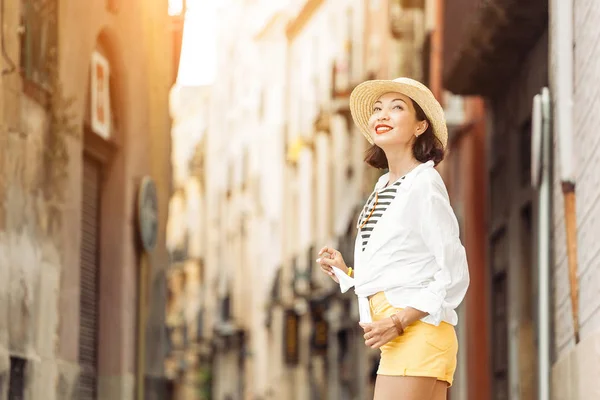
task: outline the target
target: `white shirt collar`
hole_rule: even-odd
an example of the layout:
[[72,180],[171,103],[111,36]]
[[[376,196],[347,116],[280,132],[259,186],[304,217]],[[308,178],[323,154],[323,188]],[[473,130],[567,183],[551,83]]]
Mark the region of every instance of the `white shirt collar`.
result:
[[[407,178],[411,176],[417,175],[418,172],[426,168],[429,168],[434,167],[434,162],[431,160],[428,161],[419,165],[412,170],[407,174],[405,175]],[[375,187],[376,191],[382,188],[388,183],[389,177],[389,172],[387,172],[379,178],[377,183]]]

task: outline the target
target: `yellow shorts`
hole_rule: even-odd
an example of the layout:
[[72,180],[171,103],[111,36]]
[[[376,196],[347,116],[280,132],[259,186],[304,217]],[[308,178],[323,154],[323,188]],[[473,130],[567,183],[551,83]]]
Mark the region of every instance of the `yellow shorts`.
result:
[[[451,385],[456,367],[457,359],[458,343],[454,326],[443,321],[438,327],[421,321],[417,321],[406,328],[404,334],[389,342],[381,347],[381,359],[377,373],[381,375],[396,376],[411,376],[434,377]],[[378,292],[369,299],[373,321],[381,320],[400,310],[391,306],[387,300],[383,292]]]

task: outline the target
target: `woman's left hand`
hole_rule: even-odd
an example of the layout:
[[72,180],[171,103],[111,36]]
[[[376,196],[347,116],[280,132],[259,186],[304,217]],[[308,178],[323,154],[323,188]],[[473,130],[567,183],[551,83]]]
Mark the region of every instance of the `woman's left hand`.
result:
[[379,348],[399,336],[395,325],[391,318],[389,317],[381,320],[370,323],[359,323],[362,328],[363,328],[364,332],[365,345],[374,349]]

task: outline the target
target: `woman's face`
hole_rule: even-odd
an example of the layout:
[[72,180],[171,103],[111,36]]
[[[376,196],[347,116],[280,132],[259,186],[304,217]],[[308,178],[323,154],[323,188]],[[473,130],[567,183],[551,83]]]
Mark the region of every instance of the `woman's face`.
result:
[[375,144],[380,147],[384,148],[393,145],[411,146],[416,137],[425,131],[428,125],[426,121],[418,121],[416,117],[416,112],[412,100],[407,96],[400,93],[393,92],[384,94],[375,102],[369,122],[369,129]]

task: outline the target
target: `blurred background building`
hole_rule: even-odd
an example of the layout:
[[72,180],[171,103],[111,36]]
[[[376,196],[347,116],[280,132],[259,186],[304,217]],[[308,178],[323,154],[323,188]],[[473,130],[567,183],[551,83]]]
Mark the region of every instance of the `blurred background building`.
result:
[[[196,315],[198,320],[182,322],[171,337],[187,350],[173,351],[172,364],[181,387],[196,386],[204,396],[208,388],[214,398],[368,398],[372,392],[379,352],[364,348],[354,294],[340,294],[337,286],[314,266],[318,251],[325,243],[340,248],[351,265],[356,217],[379,174],[361,161],[367,144],[352,123],[347,101],[353,87],[365,79],[407,75],[426,82],[437,79],[437,91],[441,94],[441,76],[431,77],[430,64],[441,65],[441,60],[431,56],[432,46],[439,46],[440,36],[434,44],[435,2],[335,1],[235,1],[219,7],[215,14],[217,46],[215,73],[206,110],[188,114],[191,102],[181,103],[182,92],[196,90],[187,85],[178,92],[182,120],[175,117],[173,149],[198,149],[196,155],[201,161],[201,177],[188,176],[185,182],[197,182],[199,202],[189,202],[189,187],[172,197],[169,236],[177,256],[192,247],[205,249],[197,255],[185,254],[173,272],[171,292],[180,306],[172,308],[174,320]],[[200,265],[200,282],[184,278],[192,261]],[[180,134],[178,126],[191,126],[193,119],[200,138]],[[200,301],[189,300],[189,290],[200,285]],[[203,327],[197,334],[178,333],[197,326]],[[186,310],[186,304],[201,305],[201,310]],[[200,365],[189,363],[190,357],[200,361]],[[194,212],[200,203],[204,209]]]
[[[216,71],[210,87],[208,123],[198,147],[206,186],[202,186],[200,231],[204,229],[201,280],[202,369],[211,370],[210,379],[201,380],[213,398],[369,399],[379,355],[364,348],[353,294],[342,294],[313,264],[319,249],[326,244],[339,248],[350,265],[357,214],[379,173],[365,166],[361,157],[367,145],[352,124],[347,101],[353,86],[367,79],[409,76],[428,84],[445,108],[450,132],[448,159],[439,167],[448,187],[468,254],[472,284],[459,313],[459,365],[451,399],[598,399],[592,376],[598,376],[598,287],[600,268],[594,263],[593,226],[596,212],[595,155],[597,146],[592,109],[600,92],[593,47],[600,6],[590,0],[549,1],[475,0],[339,0],[237,1],[224,3],[217,14]],[[536,108],[549,92],[552,107]],[[545,165],[542,150],[545,142],[551,150]],[[570,153],[569,137],[580,138]],[[579,190],[574,204],[573,182]],[[187,219],[184,206],[178,218]],[[571,169],[573,157],[579,162]]]

